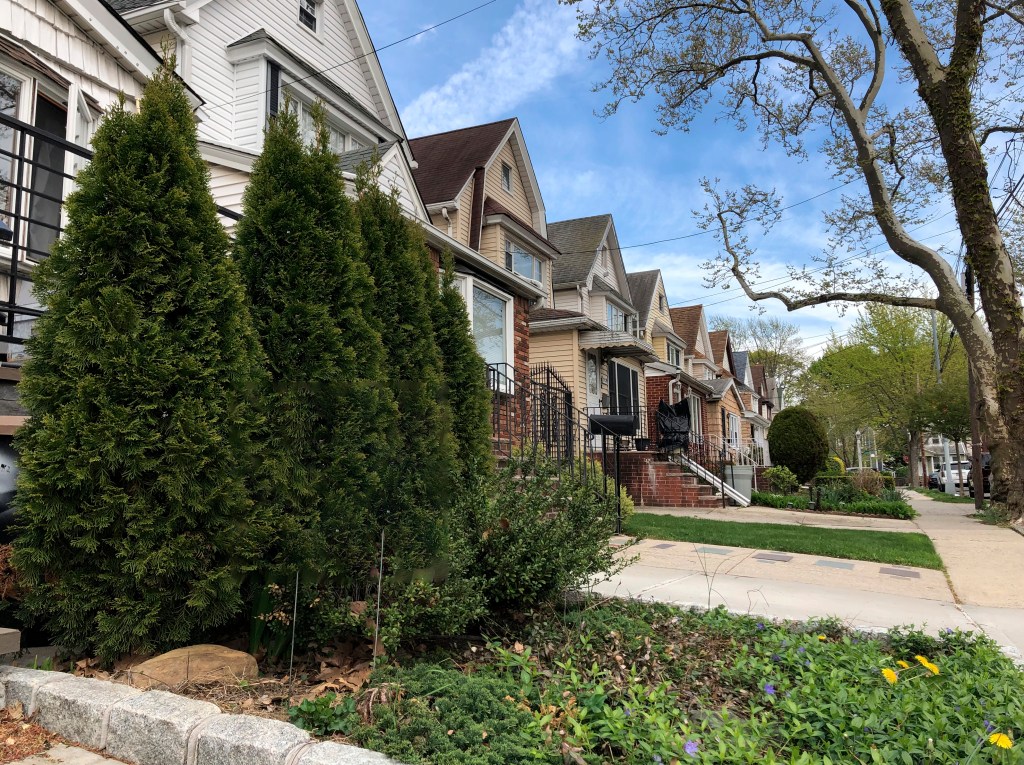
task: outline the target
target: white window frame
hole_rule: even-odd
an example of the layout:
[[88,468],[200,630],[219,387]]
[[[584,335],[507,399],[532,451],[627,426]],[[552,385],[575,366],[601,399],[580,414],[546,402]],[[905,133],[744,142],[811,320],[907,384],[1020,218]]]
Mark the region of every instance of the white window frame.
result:
[[739,447],[742,439],[742,434],[740,428],[740,420],[739,416],[731,412],[727,412],[727,425],[728,431],[727,436],[729,444],[734,447]]
[[677,346],[667,342],[667,351],[668,363],[680,368],[682,365],[682,350]]
[[[608,329],[612,331],[620,331],[625,332],[629,331],[629,326],[627,318],[629,314],[622,308],[610,300],[606,300],[606,320]],[[621,322],[616,321],[621,318]]]
[[691,422],[691,433],[695,433],[698,437],[703,435],[703,419],[701,410],[700,399],[697,395],[692,392],[688,394],[687,399],[689,406]]
[[514,366],[515,354],[515,322],[514,318],[515,310],[514,297],[477,278],[470,274],[458,273],[455,276],[455,283],[462,296],[467,309],[471,331],[473,327],[474,316],[471,303],[474,293],[474,289],[479,289],[505,302],[505,359],[503,363]]
[[502,187],[507,193],[512,194],[512,167],[503,161],[501,164],[501,181]]
[[[296,18],[299,26],[315,36],[320,37],[323,24],[322,13],[322,4],[321,0],[298,0],[298,13]],[[311,27],[303,18],[303,12],[313,17],[313,26]]]
[[[532,282],[539,284],[543,284],[544,274],[544,262],[540,257],[506,236],[505,241],[505,265],[506,269]],[[524,274],[515,269],[516,261],[516,256],[520,254],[527,256],[532,259],[537,271],[533,274]]]
[[[331,106],[331,98],[308,87],[309,80],[297,82],[291,78],[295,77],[276,59],[266,58],[267,63],[274,63],[279,67],[280,75],[278,106],[279,112],[283,112],[288,101],[301,104],[302,109],[309,109],[316,100],[323,102],[329,126],[345,136],[345,153],[375,145],[377,141],[376,137],[359,126],[350,118]],[[265,111],[265,118],[268,122],[272,115]],[[300,115],[300,132],[301,130],[301,113]]]

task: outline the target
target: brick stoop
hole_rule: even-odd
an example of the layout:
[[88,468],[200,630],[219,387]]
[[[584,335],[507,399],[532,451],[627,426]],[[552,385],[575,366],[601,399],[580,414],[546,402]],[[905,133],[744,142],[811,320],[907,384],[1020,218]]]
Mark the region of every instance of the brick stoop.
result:
[[709,508],[722,506],[722,499],[711,486],[701,483],[697,477],[687,472],[679,465],[663,460],[657,452],[622,452],[620,459],[622,484],[638,506],[659,507],[686,507]]

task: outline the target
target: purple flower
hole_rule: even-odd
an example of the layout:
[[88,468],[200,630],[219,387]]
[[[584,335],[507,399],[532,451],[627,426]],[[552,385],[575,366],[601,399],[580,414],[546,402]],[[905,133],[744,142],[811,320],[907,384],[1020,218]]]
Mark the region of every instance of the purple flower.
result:
[[[760,622],[758,622],[755,626],[758,631],[766,629],[764,623]],[[686,745],[689,746],[689,744]]]
[[983,724],[987,733],[991,733],[996,730],[996,726],[992,724],[990,720],[984,720]]
[[800,646],[797,650],[798,650],[798,653],[804,653],[806,650],[804,646]]
[[770,683],[765,684],[763,689],[766,694],[773,697],[776,693],[776,689],[774,685]]
[[696,756],[699,750],[699,746],[698,742],[694,741],[689,741],[684,745],[684,750],[686,754],[692,756]]
[[774,662],[779,662],[783,659],[782,658],[779,654],[772,654],[770,659]]
[[805,662],[805,666],[809,667],[811,666],[811,662],[812,661],[808,660]]
[[631,715],[631,710],[628,708],[624,708],[624,713],[626,717],[630,717]]
[[948,626],[945,630],[945,634],[953,634],[954,630],[952,628],[948,628]]

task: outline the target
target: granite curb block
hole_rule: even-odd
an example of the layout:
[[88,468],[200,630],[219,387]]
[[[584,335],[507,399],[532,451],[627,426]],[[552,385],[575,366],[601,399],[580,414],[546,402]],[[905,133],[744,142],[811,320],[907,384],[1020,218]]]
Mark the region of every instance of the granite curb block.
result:
[[0,666],[0,701],[5,707],[20,702],[27,715],[44,727],[64,737],[136,765],[292,765],[400,765],[393,760],[375,752],[331,742],[315,742],[308,733],[281,721],[246,715],[224,714],[213,704],[158,690],[144,691],[113,682],[77,677],[64,673]]

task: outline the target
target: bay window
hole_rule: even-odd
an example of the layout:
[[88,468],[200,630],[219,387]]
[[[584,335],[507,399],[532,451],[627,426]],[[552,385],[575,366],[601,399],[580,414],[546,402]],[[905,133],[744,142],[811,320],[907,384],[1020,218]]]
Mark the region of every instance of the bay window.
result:
[[617,331],[626,331],[626,314],[621,308],[609,301],[607,303],[607,325],[610,330]]

